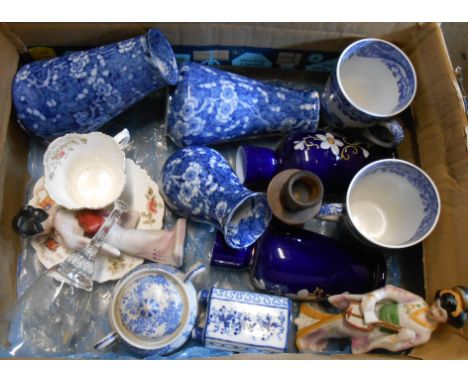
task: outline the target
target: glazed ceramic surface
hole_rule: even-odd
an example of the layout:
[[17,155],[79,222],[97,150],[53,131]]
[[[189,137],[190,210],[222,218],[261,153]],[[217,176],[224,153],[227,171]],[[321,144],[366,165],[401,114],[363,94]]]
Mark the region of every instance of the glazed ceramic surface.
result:
[[48,147],[44,155],[45,188],[56,203],[68,209],[74,210],[79,209],[98,209],[106,207],[116,200],[122,192],[126,183],[125,164],[125,155],[122,149],[129,139],[128,131],[124,130],[125,134],[116,136],[115,139],[105,134],[98,132],[83,134],[68,134],[53,141]]
[[204,270],[204,266],[196,266],[185,275],[175,268],[167,265],[157,264],[144,264],[129,273],[115,286],[109,312],[109,319],[114,331],[97,343],[95,347],[100,351],[119,339],[131,350],[141,355],[166,355],[176,350],[186,342],[190,335],[196,320],[197,312],[197,296],[191,280],[194,276]]
[[147,95],[167,85],[176,84],[178,72],[176,61],[171,46],[159,30],[150,29],[147,34],[116,43],[85,51],[76,52],[49,60],[37,61],[23,66],[18,72],[13,83],[13,100],[20,122],[25,129],[35,135],[45,138],[55,137],[74,132],[85,133],[96,130],[108,121]]
[[[126,171],[128,178],[121,199],[128,204],[130,210],[138,211],[141,215],[137,225],[137,229],[161,229],[163,224],[164,210],[164,202],[159,192],[157,184],[148,176],[147,172],[137,165],[133,160],[126,159]],[[54,232],[50,234],[31,238],[31,244],[34,249],[41,264],[48,269],[69,257],[73,253],[62,241],[59,235]],[[93,280],[101,283],[111,280],[119,279],[131,270],[143,263],[143,259],[123,254],[120,258],[113,258],[97,255]],[[41,178],[35,185],[32,199],[28,202],[31,206],[49,211],[57,205],[55,203],[44,188],[44,178]]]
[[205,147],[192,147],[178,150],[166,162],[162,172],[165,198],[171,208],[180,215],[210,223],[222,231],[227,242],[231,247],[242,248],[250,245],[261,236],[271,219],[271,211],[268,206],[266,195],[261,193],[254,193],[240,184],[239,180],[225,159],[215,150]]
[[354,43],[344,50],[339,59],[336,70],[328,81],[322,94],[321,101],[323,116],[327,122],[339,128],[350,127],[367,127],[377,124],[381,124],[392,134],[392,141],[387,145],[378,139],[368,130],[365,136],[378,144],[389,146],[397,146],[403,139],[404,134],[402,128],[397,121],[384,122],[388,119],[403,111],[412,101],[416,92],[416,76],[415,71],[409,59],[399,48],[388,42],[377,39],[364,39]]
[[315,233],[283,225],[272,225],[250,249],[236,250],[227,247],[220,236],[216,237],[211,257],[211,265],[237,268],[250,267],[252,284],[259,289],[301,300],[310,300],[319,299],[332,294],[347,292],[354,293],[362,293],[370,291],[384,284],[386,271],[384,259],[379,253],[366,254],[361,249],[353,248],[335,240]]
[[298,169],[310,171],[317,175],[323,183],[325,194],[345,192],[353,176],[364,166],[376,158],[375,147],[371,144],[353,137],[349,134],[328,129],[320,129],[315,132],[299,132],[290,134],[283,139],[275,151],[266,148],[243,145],[239,147],[236,160],[236,173],[245,185],[265,185],[277,174],[281,171],[291,169]]
[[376,245],[389,248],[404,248],[417,244],[426,238],[435,227],[439,219],[441,204],[438,191],[434,183],[426,173],[416,166],[408,162],[394,159],[386,159],[369,164],[356,175],[349,187],[346,200],[347,216],[347,221],[357,233],[368,241]]
[[194,337],[202,341],[206,347],[242,352],[254,349],[269,353],[286,352],[291,320],[291,300],[283,297],[218,288],[212,288],[211,292],[203,291],[202,297],[208,304],[206,315],[206,321],[204,329],[195,331]]
[[313,131],[317,128],[319,117],[320,102],[318,93],[313,90],[296,90],[274,86],[238,75],[193,63],[181,65],[178,85],[169,100],[167,119],[168,133],[175,143],[182,146],[214,144],[230,140],[265,134],[275,134],[293,131]]

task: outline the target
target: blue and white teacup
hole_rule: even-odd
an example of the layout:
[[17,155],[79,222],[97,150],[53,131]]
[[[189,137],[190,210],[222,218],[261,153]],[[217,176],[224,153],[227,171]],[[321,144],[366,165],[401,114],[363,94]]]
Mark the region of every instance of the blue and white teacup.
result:
[[[415,96],[417,85],[416,73],[410,60],[398,47],[386,41],[372,38],[355,41],[343,51],[339,58],[336,69],[328,80],[321,98],[322,114],[326,121],[337,128],[366,128],[363,132],[364,136],[375,144],[388,148],[395,147],[403,141],[404,133],[402,126],[396,119],[391,119],[408,107]],[[370,127],[378,125],[386,129],[390,138],[380,137],[380,132],[377,136]]]
[[318,217],[325,220],[337,220],[342,216],[345,225],[361,242],[375,246],[393,249],[399,249],[409,247],[421,242],[434,230],[440,216],[441,204],[439,193],[434,183],[428,175],[418,167],[406,161],[395,159],[383,159],[369,164],[363,168],[355,175],[348,188],[346,198],[346,204],[323,204]]

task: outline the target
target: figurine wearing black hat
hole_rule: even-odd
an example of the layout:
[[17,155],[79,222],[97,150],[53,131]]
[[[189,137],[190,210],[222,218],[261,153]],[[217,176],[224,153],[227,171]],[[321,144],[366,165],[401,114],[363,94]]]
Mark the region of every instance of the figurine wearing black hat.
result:
[[308,303],[301,304],[300,313],[295,322],[298,327],[296,335],[296,345],[300,351],[306,351],[319,352],[324,350],[330,338],[352,337],[351,345],[352,352],[356,354],[366,353],[374,349],[386,349],[392,351],[401,351],[426,343],[440,323],[446,323],[457,328],[463,328],[468,316],[468,288],[458,286],[451,289],[445,289],[437,291],[434,302],[431,306],[421,297],[400,288],[387,284],[385,287],[363,295],[353,295],[346,293],[329,297],[327,301],[336,307],[342,309],[342,313],[335,314],[327,313]]

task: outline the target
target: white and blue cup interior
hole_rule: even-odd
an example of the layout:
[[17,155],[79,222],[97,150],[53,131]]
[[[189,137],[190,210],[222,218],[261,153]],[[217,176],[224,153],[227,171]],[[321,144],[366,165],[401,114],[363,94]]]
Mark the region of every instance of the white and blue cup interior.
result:
[[384,118],[393,116],[403,111],[412,101],[416,92],[416,76],[414,68],[409,59],[398,47],[386,41],[371,38],[360,40],[352,44],[341,54],[337,67],[338,82],[342,91],[349,102],[359,110],[371,116]]
[[349,186],[346,203],[348,215],[354,228],[365,238],[376,245],[388,248],[404,248],[417,244],[426,238],[432,231],[436,225],[440,214],[441,202],[436,186],[426,173],[411,163],[395,159],[385,159],[371,163],[358,172]]

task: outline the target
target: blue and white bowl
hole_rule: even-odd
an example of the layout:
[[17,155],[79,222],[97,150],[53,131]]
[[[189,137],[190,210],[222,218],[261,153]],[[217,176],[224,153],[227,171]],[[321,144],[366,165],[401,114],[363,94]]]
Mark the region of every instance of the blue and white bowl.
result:
[[[356,41],[345,49],[340,56],[336,69],[329,78],[321,96],[322,116],[328,123],[338,128],[364,128],[364,136],[380,146],[393,147],[401,143],[404,137],[403,129],[397,120],[391,119],[407,108],[415,97],[417,86],[417,82],[415,70],[411,62],[404,52],[390,42],[373,38],[369,38]],[[390,137],[388,141],[374,134],[373,130],[367,128],[374,125],[378,125],[387,130]]]
[[103,350],[107,348],[117,340],[121,341],[132,351],[144,356],[155,355],[166,355],[180,348],[189,337],[196,321],[197,311],[197,300],[196,291],[191,282],[192,278],[204,270],[202,265],[196,266],[186,274],[169,265],[157,264],[145,264],[136,268],[119,281],[114,289],[109,312],[109,318],[113,331],[98,342],[95,346],[96,350]]
[[276,86],[235,74],[194,63],[181,65],[179,72],[179,80],[175,89],[169,97],[167,115],[168,134],[175,143],[180,146],[207,145],[259,135],[272,134],[282,134],[294,131],[314,131],[317,127],[320,114],[320,100],[318,92],[314,90],[298,90]]
[[181,216],[205,222],[212,224],[222,232],[228,245],[233,248],[244,248],[254,243],[263,233],[271,220],[272,214],[268,204],[266,194],[251,191],[240,184],[239,179],[222,155],[213,149],[205,147],[182,148],[169,157],[162,170],[164,196],[169,207]]

